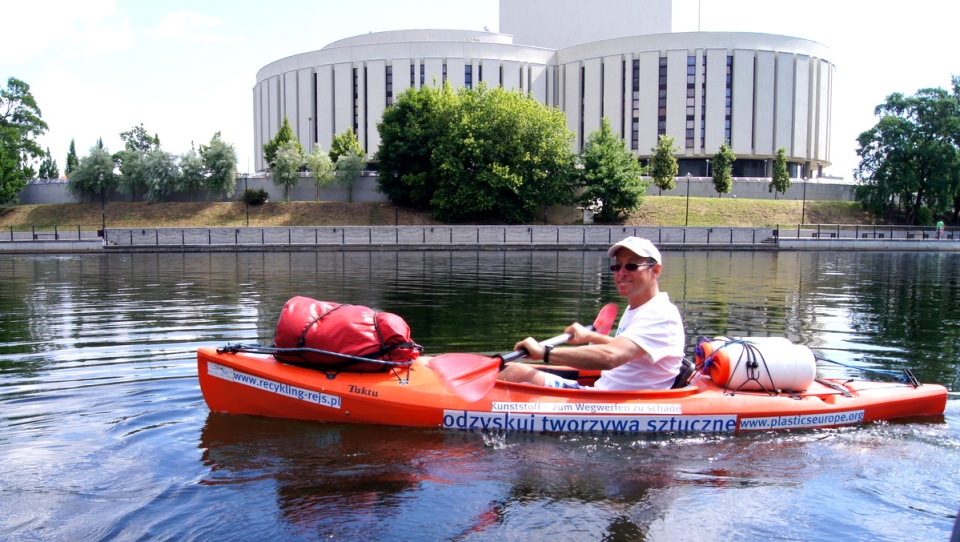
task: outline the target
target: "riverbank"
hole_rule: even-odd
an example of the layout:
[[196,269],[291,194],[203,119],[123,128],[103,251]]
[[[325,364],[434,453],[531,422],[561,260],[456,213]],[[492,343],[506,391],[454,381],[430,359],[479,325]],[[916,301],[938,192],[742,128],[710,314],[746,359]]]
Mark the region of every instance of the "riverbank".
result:
[[[385,203],[324,202],[269,202],[261,206],[248,206],[237,202],[149,203],[139,202],[106,204],[101,215],[100,203],[29,205],[0,207],[0,229],[29,227],[78,226],[97,227],[105,221],[107,228],[263,227],[441,225],[426,212],[413,211]],[[771,227],[781,224],[873,224],[873,218],[856,203],[846,202],[779,200],[752,200],[732,198],[689,198],[689,212],[686,197],[647,197],[640,209],[624,221],[623,226],[685,226]]]
[[436,226],[354,226],[171,228],[107,228],[103,238],[97,230],[59,229],[52,232],[37,230],[20,231],[0,232],[0,253],[170,252],[327,252],[362,251],[603,251],[617,240],[630,235],[649,238],[664,251],[724,250],[735,251],[819,250],[823,251],[960,252],[956,231],[946,231],[939,238],[932,227],[853,225],[800,225],[755,228],[749,227],[550,225],[434,225]]

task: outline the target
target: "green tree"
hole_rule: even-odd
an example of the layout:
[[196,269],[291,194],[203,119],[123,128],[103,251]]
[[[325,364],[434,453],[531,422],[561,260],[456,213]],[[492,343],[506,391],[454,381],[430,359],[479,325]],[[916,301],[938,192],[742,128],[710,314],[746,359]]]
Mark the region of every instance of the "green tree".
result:
[[[854,176],[859,183],[855,190],[857,199],[878,217],[889,219],[897,212],[903,212],[906,224],[920,223],[920,217],[943,213],[953,204],[955,221],[960,204],[960,155],[957,148],[960,143],[960,78],[953,76],[954,90],[952,94],[943,89],[922,89],[912,96],[896,93],[889,95],[884,103],[876,107],[875,113],[880,119],[874,127],[860,134],[857,151],[860,161]],[[930,209],[931,213],[920,213],[924,205]]]
[[231,197],[236,190],[237,168],[237,155],[234,146],[225,142],[221,138],[221,134],[218,130],[213,136],[208,145],[200,145],[200,152],[206,173],[206,187],[209,192],[215,195],[221,195],[225,197]]
[[150,202],[158,202],[162,201],[171,194],[177,191],[180,174],[174,155],[159,148],[155,148],[145,154],[142,164],[144,175],[147,180],[147,191],[144,198]]
[[341,156],[351,152],[356,156],[365,157],[367,153],[362,147],[352,127],[339,134],[335,135],[331,143],[331,147],[329,152],[329,156],[332,162],[336,164]]
[[180,156],[179,163],[179,176],[177,182],[176,191],[188,193],[188,200],[192,201],[192,193],[202,190],[206,179],[205,174],[203,160],[195,148],[191,144],[191,149]]
[[79,164],[79,159],[76,153],[74,139],[71,139],[68,153],[66,157],[66,161],[64,173],[69,177],[70,173],[76,169]]
[[118,190],[119,192],[131,195],[131,201],[136,201],[138,194],[145,191],[149,188],[150,182],[145,170],[144,165],[146,155],[143,151],[131,149],[125,149],[115,154],[113,158],[117,164],[120,172]]
[[622,139],[614,135],[608,119],[604,117],[601,122],[601,128],[589,133],[580,157],[584,190],[580,200],[582,204],[593,207],[599,207],[599,211],[594,215],[597,220],[605,222],[619,221],[639,207],[643,202],[648,183],[642,179],[643,168],[627,148]]
[[426,86],[416,89],[409,89],[402,93],[393,104],[386,109],[378,126],[381,142],[375,157],[378,162],[380,190],[392,201],[398,205],[424,210],[429,209],[440,180],[434,169],[432,146],[448,136],[448,127],[453,124],[452,117],[457,114],[459,100],[449,85],[440,87]]
[[675,138],[665,135],[660,135],[656,146],[650,150],[654,153],[650,161],[650,169],[649,173],[653,180],[653,183],[661,190],[671,190],[675,187],[676,177],[679,171],[679,167],[676,159],[674,155],[678,150],[675,146]]
[[725,141],[713,156],[711,163],[713,167],[713,172],[712,179],[715,189],[721,198],[723,193],[728,193],[732,191],[732,165],[736,158],[735,154]]
[[349,150],[339,157],[336,164],[335,179],[337,183],[347,187],[348,202],[352,202],[352,190],[354,182],[359,179],[366,165],[366,161],[365,157],[354,153],[353,150]]
[[318,143],[306,157],[306,165],[308,170],[314,178],[317,190],[316,201],[319,201],[319,195],[320,189],[326,186],[334,180],[336,167],[328,153],[323,152],[321,147]]
[[41,119],[42,115],[28,84],[11,76],[7,82],[7,88],[0,90],[0,204],[8,203],[15,200],[26,184],[27,180],[34,177],[35,172],[31,165],[32,161],[43,156],[43,152],[35,139],[48,129],[46,122]]
[[59,170],[55,159],[52,158],[49,148],[47,148],[40,163],[37,176],[41,179],[55,179],[59,178]]
[[785,148],[780,147],[777,152],[774,162],[771,181],[768,188],[768,192],[774,192],[776,197],[776,193],[784,193],[789,189],[792,183],[788,175],[786,153]]
[[285,116],[280,128],[273,138],[263,145],[264,156],[269,168],[273,168],[276,155],[279,149],[289,142],[294,142],[302,154],[303,150],[293,131],[287,116]]
[[91,148],[89,155],[81,158],[77,167],[70,175],[68,179],[68,191],[75,195],[83,202],[95,201],[108,193],[115,191],[119,184],[120,176],[115,173],[116,164],[112,155],[102,145],[102,141],[98,139],[98,144]]
[[21,165],[20,161],[21,157],[19,153],[15,152],[4,145],[0,145],[0,204],[16,201],[19,194],[26,185],[26,181],[15,174],[20,171]]
[[119,185],[119,191],[131,195],[131,201],[136,201],[138,195],[143,192],[152,191],[156,194],[155,180],[148,175],[145,169],[146,158],[149,153],[160,148],[158,135],[150,136],[141,123],[139,126],[134,126],[129,130],[118,134],[124,143],[124,149],[115,154],[114,161],[118,164],[121,175]]
[[440,87],[428,86],[405,91],[385,113],[380,125],[381,143],[377,156],[380,162],[380,187],[395,203],[433,209],[434,218],[445,221],[494,220],[517,223],[533,220],[539,207],[574,202],[576,156],[570,152],[573,135],[567,128],[562,112],[544,105],[529,95],[497,88],[491,90],[482,84],[474,89],[460,89],[455,94],[448,83]]
[[160,141],[158,135],[150,136],[141,123],[139,126],[135,126],[128,130],[119,134],[121,139],[124,143],[126,149],[140,152],[145,154],[160,147]]
[[275,153],[272,171],[273,183],[277,186],[282,187],[284,192],[284,201],[289,201],[289,188],[298,186],[300,182],[300,170],[304,163],[304,158],[302,149],[296,141],[287,141]]

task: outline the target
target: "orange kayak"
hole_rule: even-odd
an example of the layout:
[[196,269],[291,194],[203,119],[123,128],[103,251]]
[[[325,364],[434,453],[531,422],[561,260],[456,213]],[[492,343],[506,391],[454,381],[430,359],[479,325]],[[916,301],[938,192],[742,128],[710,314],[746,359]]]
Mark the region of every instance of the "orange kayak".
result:
[[[407,365],[376,373],[342,372],[335,374],[278,362],[272,355],[203,347],[198,350],[198,377],[206,404],[216,412],[321,421],[451,429],[573,433],[594,432],[642,433],[683,432],[737,432],[834,427],[905,418],[922,418],[932,421],[942,420],[948,393],[942,385],[882,382],[842,379],[817,379],[802,392],[730,391],[715,383],[708,374],[699,375],[687,387],[660,391],[616,391],[556,389],[497,381],[486,395],[474,402],[465,401],[447,388],[430,365],[435,358],[422,357]],[[548,365],[550,371],[564,371],[563,376],[588,380],[597,374]]]

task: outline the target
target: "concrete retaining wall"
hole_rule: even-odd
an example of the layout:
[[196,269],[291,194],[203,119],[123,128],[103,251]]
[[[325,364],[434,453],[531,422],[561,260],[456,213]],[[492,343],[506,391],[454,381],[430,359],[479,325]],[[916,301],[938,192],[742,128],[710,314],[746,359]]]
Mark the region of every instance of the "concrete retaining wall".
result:
[[788,229],[776,233],[769,228],[570,226],[353,226],[347,227],[197,228],[107,229],[106,245],[99,238],[72,240],[0,239],[0,253],[69,253],[99,251],[124,252],[288,251],[401,250],[602,250],[629,234],[649,238],[665,251],[704,250],[786,251],[803,250],[829,251],[960,252],[960,242],[951,238],[924,238],[907,230],[858,235],[848,230],[827,231],[799,230],[795,238]]
[[47,253],[53,254],[70,253],[102,252],[104,247],[103,241],[99,239],[95,240],[78,240],[71,241],[63,240],[25,241],[0,242],[0,254],[7,253],[42,254]]
[[[754,199],[769,199],[843,201],[854,201],[853,185],[827,181],[806,181],[796,180],[784,195],[769,193],[769,179],[759,178],[735,178],[732,193],[721,196]],[[311,176],[304,174],[299,186],[291,190],[289,196],[291,201],[330,201],[387,202],[386,196],[378,191],[377,176],[370,171],[353,183],[352,193],[343,185],[330,185],[318,191]],[[237,201],[245,188],[266,190],[271,201],[283,201],[283,190],[273,184],[271,176],[246,176],[238,178],[235,193],[231,198],[219,198],[206,193],[172,195],[168,200],[180,202],[193,201]],[[54,181],[28,184],[19,196],[20,204],[39,204],[78,203],[78,199],[67,191],[67,180]],[[718,197],[710,177],[691,177],[689,184],[689,197]],[[688,188],[686,178],[681,176],[673,190],[662,192],[652,184],[647,192],[648,196],[673,196],[686,197]],[[143,199],[115,192],[104,195],[107,202],[128,202]]]

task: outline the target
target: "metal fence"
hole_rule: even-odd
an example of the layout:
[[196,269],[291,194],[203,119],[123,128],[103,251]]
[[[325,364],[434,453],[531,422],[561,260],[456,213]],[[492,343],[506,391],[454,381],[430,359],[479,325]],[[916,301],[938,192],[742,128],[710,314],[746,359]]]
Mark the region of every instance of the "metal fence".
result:
[[160,228],[108,229],[106,239],[108,246],[126,247],[203,246],[272,247],[295,246],[409,246],[468,246],[473,247],[496,246],[532,248],[539,247],[555,247],[606,246],[630,234],[645,237],[659,244],[750,245],[774,241],[775,230],[770,228],[702,227],[634,227],[589,225],[585,226],[390,226],[219,228]]
[[[243,250],[267,249],[271,250],[348,247],[495,247],[532,249],[603,247],[630,235],[645,237],[661,246],[703,246],[709,248],[775,246],[778,240],[798,239],[811,240],[960,240],[960,229],[950,228],[938,233],[934,227],[803,224],[760,228],[740,227],[686,227],[571,225],[503,226],[377,226],[194,228],[107,228],[104,240],[106,247],[133,249],[203,247]],[[97,227],[79,225],[68,227],[7,227],[0,231],[0,243],[10,241],[87,241],[101,239],[103,232]]]
[[97,226],[80,225],[72,226],[62,226],[54,225],[52,226],[10,226],[0,230],[0,242],[7,241],[38,241],[47,240],[66,241],[93,240],[102,237],[102,230]]
[[855,225],[821,224],[817,225],[805,224],[796,225],[779,225],[775,231],[775,236],[785,239],[794,238],[845,239],[891,239],[895,240],[934,239],[960,239],[960,230],[952,227],[939,232],[932,226],[871,225]]

